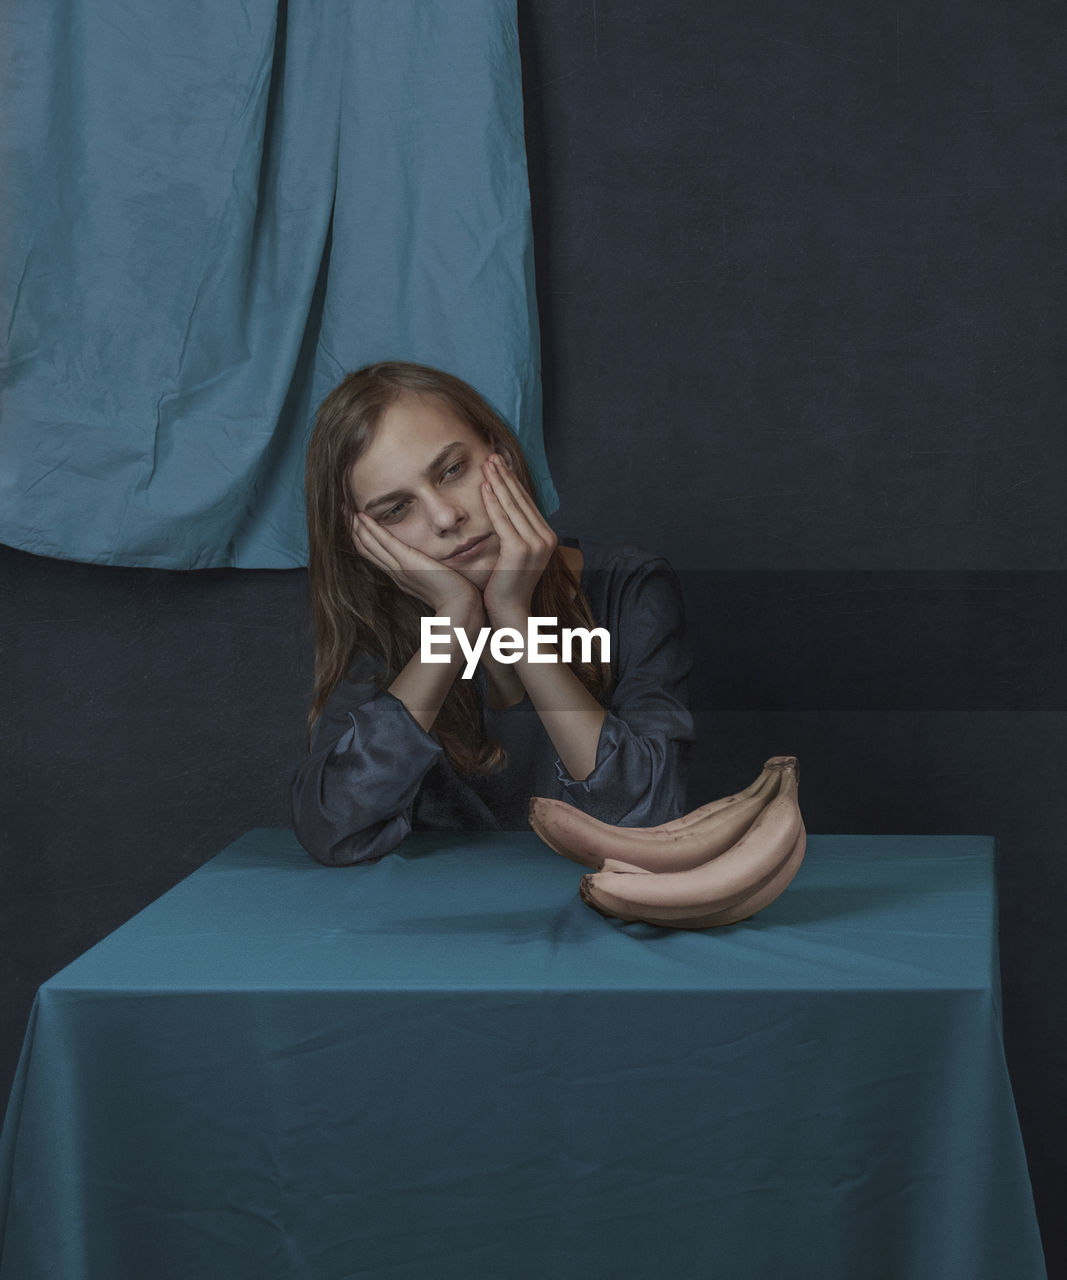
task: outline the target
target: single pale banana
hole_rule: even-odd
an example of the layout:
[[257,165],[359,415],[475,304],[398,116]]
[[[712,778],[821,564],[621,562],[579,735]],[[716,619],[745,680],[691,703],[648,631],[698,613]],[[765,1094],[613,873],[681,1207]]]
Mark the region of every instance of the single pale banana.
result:
[[538,797],[530,801],[529,823],[543,841],[562,855],[593,869],[601,869],[605,858],[616,858],[653,871],[673,871],[698,866],[728,849],[752,823],[768,802],[770,787],[685,827],[672,831],[620,827],[599,822],[566,803]]
[[622,827],[604,823],[566,803],[538,796],[530,799],[529,822],[540,838],[558,853],[593,869],[601,869],[606,858],[615,858],[655,872],[680,871],[696,867],[726,851],[744,833],[777,792],[782,771],[795,765],[795,757],[774,757],[766,762],[760,776],[744,791],[716,800],[678,819],[654,828]]
[[[673,928],[698,929],[727,925],[748,919],[780,897],[795,877],[803,859],[806,846],[806,832],[803,827],[792,850],[786,860],[772,878],[753,894],[730,907],[694,914],[692,907],[668,908],[656,908],[661,914],[640,917],[644,922]],[[623,870],[626,864],[616,863],[611,870]]]
[[754,781],[741,791],[709,802],[688,813],[652,829],[667,831],[679,830],[700,820],[758,792],[770,792],[772,782],[776,787],[780,770],[785,767],[796,766],[797,760],[795,756],[776,756],[768,759],[764,764],[761,772]]
[[806,840],[804,826],[797,800],[797,771],[794,765],[782,769],[779,790],[733,846],[704,864],[688,870],[646,876],[620,870],[609,870],[583,876],[579,887],[582,900],[601,913],[629,921],[641,921],[685,928],[702,928],[746,918],[783,892],[802,861]]

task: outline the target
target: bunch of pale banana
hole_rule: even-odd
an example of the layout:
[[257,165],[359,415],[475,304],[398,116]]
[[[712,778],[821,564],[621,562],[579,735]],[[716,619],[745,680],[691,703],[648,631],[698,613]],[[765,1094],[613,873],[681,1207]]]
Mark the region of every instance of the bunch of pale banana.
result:
[[706,928],[745,920],[781,896],[794,877],[805,855],[806,833],[797,798],[798,770],[796,756],[776,756],[767,760],[760,775],[745,790],[713,801],[679,818],[652,828],[626,828],[606,824],[562,802],[538,796],[530,801],[529,821],[536,832],[553,850],[596,871],[582,877],[579,888],[583,901],[604,915],[676,928]]

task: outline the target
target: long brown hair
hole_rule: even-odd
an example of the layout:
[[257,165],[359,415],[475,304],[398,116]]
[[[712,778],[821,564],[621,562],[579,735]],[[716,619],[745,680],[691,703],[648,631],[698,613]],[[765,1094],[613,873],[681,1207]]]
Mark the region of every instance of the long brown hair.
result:
[[[352,541],[350,521],[351,499],[347,484],[351,468],[370,443],[385,410],[405,391],[434,396],[509,461],[512,471],[529,493],[534,494],[532,478],[518,440],[485,400],[463,380],[427,366],[395,361],[376,363],[346,376],[320,405],[308,449],[305,486],[309,544],[309,590],[315,637],[314,691],[308,722],[308,738],[328,699],[360,650],[383,660],[382,688],[393,680],[419,646],[421,616],[425,606],[398,588],[385,572],[358,553]],[[506,758],[501,744],[486,740],[477,690],[471,681],[455,680],[432,728],[453,765],[467,773],[488,773],[502,766]],[[594,625],[587,600],[557,546],[535,589],[532,602],[533,614],[558,618],[560,625],[590,628]],[[573,661],[570,668],[597,700],[602,700],[609,679],[599,663]]]

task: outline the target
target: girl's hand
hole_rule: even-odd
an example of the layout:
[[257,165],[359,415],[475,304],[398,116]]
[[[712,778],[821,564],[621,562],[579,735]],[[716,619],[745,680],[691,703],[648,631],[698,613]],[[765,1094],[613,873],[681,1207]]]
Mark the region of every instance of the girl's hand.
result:
[[484,605],[490,624],[495,628],[510,626],[523,631],[530,614],[533,592],[558,542],[557,536],[541,515],[533,500],[499,455],[493,454],[482,464],[486,479],[482,486],[482,494],[488,516],[499,539],[500,549],[496,564],[483,592]]
[[481,595],[477,588],[456,570],[409,546],[365,513],[359,511],[352,520],[353,541],[359,553],[384,571],[400,589],[427,605],[434,615],[452,617],[455,624],[467,626],[483,614]]

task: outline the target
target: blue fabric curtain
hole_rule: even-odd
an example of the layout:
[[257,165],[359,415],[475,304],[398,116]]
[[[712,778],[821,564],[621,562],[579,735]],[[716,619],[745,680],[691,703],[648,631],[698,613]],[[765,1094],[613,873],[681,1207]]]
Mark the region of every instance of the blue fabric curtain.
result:
[[9,0],[0,13],[5,109],[1,332],[6,338],[0,406],[0,541],[35,553],[90,562],[175,568],[285,568],[307,563],[303,499],[304,454],[315,406],[344,373],[374,359],[403,357],[446,368],[473,383],[521,435],[548,512],[557,505],[540,434],[538,341],[515,5],[501,0],[99,0]]

